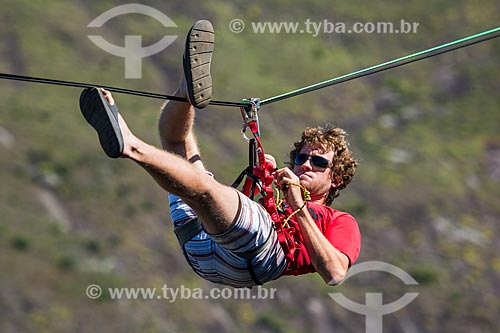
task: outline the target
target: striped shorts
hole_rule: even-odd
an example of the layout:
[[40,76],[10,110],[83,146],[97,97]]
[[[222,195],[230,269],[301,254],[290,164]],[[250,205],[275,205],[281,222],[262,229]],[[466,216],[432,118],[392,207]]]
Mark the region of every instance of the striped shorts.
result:
[[[272,219],[261,205],[251,200],[239,191],[239,207],[235,222],[229,229],[219,234],[208,234],[200,227],[197,233],[183,244],[182,248],[188,262],[195,272],[203,278],[215,283],[238,287],[248,287],[260,284],[276,279],[282,275],[287,265],[284,253],[279,243]],[[174,232],[179,236],[179,230],[189,226],[189,224],[199,223],[194,211],[176,195],[169,194],[171,217],[174,224]]]

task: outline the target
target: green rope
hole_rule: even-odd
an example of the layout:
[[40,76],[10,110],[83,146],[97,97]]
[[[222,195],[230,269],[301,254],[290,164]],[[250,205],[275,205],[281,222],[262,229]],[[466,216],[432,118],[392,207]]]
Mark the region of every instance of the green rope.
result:
[[[431,48],[415,53],[347,74],[312,85],[260,101],[260,105],[263,105],[278,101],[344,82],[400,66],[444,53],[495,38],[500,36],[500,26],[468,37],[463,38]],[[0,79],[14,80],[66,86],[81,87],[96,86],[93,84],[49,79],[16,75],[12,74],[0,73]],[[186,101],[186,99],[173,96],[159,94],[112,87],[103,87],[114,92],[155,98]],[[242,107],[240,106],[248,106],[247,102],[233,102],[219,101],[211,100],[210,105]]]
[[494,38],[499,37],[500,34],[492,35],[500,31],[500,26],[468,37],[463,38],[437,46],[399,58],[366,68],[347,74],[305,87],[286,93],[262,100],[261,105],[267,104],[302,94],[347,81],[379,72],[430,57],[468,46]]

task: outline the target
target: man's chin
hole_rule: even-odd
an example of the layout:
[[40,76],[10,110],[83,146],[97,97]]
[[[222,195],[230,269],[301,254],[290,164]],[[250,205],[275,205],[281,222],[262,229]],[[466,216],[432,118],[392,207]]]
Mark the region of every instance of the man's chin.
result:
[[307,176],[301,177],[303,176],[299,177],[299,181],[300,185],[301,185],[307,189],[309,187],[311,179],[311,178]]

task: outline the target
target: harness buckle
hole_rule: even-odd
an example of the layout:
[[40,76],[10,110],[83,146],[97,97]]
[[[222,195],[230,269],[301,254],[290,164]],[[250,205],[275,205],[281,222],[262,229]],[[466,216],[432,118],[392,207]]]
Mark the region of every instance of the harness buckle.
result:
[[241,106],[240,109],[243,120],[243,123],[241,133],[243,139],[247,142],[251,141],[246,135],[246,129],[250,127],[251,130],[254,137],[258,137],[260,134],[260,128],[258,116],[258,112],[260,108],[260,98],[250,98],[248,99],[243,99],[242,102],[246,106]]

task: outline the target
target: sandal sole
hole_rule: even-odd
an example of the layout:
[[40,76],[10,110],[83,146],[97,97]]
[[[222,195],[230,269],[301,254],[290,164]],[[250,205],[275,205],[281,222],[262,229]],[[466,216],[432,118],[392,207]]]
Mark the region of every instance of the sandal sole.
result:
[[210,71],[211,60],[214,48],[214,32],[212,24],[209,21],[203,20],[195,23],[191,28],[186,39],[184,58],[184,70],[188,91],[189,99],[192,105],[197,108],[205,108],[209,103],[212,96],[212,81]]
[[122,155],[124,148],[123,138],[121,132],[118,122],[118,108],[114,105],[109,105],[101,91],[94,87],[83,90],[80,96],[80,109],[85,119],[96,131],[102,148],[108,157],[117,158]]

